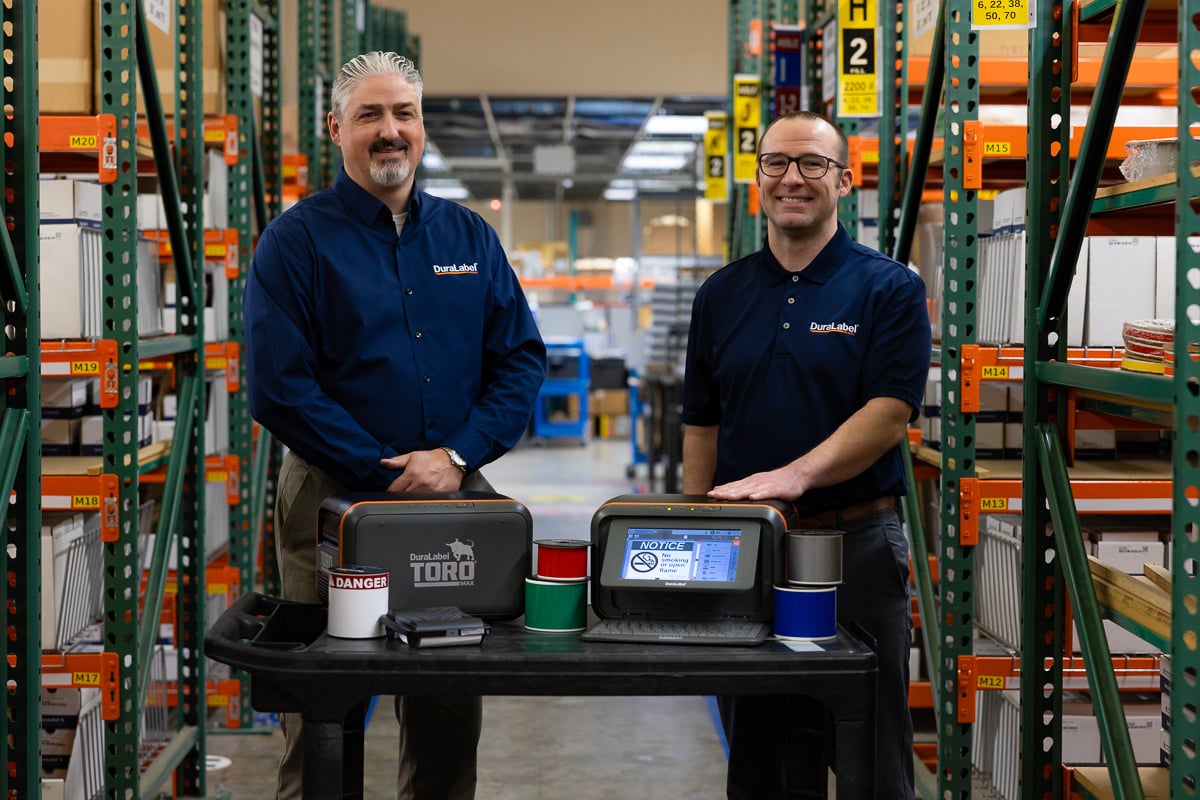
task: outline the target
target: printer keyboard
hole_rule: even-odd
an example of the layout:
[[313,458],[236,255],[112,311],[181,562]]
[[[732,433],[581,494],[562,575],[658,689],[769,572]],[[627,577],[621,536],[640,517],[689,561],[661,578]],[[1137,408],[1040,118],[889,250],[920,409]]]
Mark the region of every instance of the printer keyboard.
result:
[[738,620],[712,621],[653,621],[637,619],[603,619],[582,635],[583,640],[594,641],[710,645],[730,645],[751,646],[761,644],[770,632],[766,623]]

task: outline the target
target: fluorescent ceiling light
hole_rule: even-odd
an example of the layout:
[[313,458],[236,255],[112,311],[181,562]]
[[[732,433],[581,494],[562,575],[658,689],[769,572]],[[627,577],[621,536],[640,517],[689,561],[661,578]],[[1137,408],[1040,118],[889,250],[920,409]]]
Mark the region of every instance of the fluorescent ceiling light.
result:
[[689,155],[695,153],[699,144],[693,140],[650,140],[645,139],[634,142],[629,154],[644,155]]
[[448,168],[440,153],[427,148],[422,156],[421,166],[430,171],[444,171]]
[[708,127],[708,122],[704,116],[657,115],[649,118],[645,123],[644,132],[649,135],[683,135],[700,136],[704,134]]
[[617,188],[611,186],[604,191],[604,199],[611,201],[630,201],[635,199],[637,193],[635,188]]
[[650,155],[639,155],[632,152],[623,159],[621,166],[622,171],[667,172],[677,171],[684,168],[689,160],[688,156],[680,154]]
[[430,180],[423,183],[420,188],[432,195],[446,199],[457,200],[464,200],[469,198],[469,192],[462,183],[456,180]]

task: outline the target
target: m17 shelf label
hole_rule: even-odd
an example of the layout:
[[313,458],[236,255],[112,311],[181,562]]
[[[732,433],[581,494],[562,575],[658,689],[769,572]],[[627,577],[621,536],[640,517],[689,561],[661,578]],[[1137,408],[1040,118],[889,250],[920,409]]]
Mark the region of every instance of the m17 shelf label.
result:
[[872,117],[880,115],[880,83],[878,71],[878,0],[839,0],[837,21],[840,34],[838,45],[837,115],[841,117]]
[[1035,0],[974,0],[972,7],[972,29],[1025,29],[1036,27]]

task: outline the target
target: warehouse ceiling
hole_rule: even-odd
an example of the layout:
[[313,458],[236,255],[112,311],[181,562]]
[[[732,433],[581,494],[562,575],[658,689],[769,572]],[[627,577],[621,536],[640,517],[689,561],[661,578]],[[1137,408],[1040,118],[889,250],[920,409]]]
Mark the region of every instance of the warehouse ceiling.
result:
[[480,95],[446,97],[425,95],[423,102],[428,145],[424,161],[426,189],[445,196],[482,201],[505,198],[505,183],[509,182],[512,200],[560,200],[588,202],[602,198],[632,200],[632,196],[694,194],[701,177],[704,112],[724,109],[724,97],[645,97],[623,98],[570,96],[527,97]]

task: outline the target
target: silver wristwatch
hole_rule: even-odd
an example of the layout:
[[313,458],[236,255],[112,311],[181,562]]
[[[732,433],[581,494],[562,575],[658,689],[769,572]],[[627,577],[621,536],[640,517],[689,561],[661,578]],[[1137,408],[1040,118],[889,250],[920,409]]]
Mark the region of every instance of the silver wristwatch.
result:
[[442,446],[441,449],[446,452],[452,464],[461,470],[464,474],[468,472],[468,464],[456,450],[448,446]]

